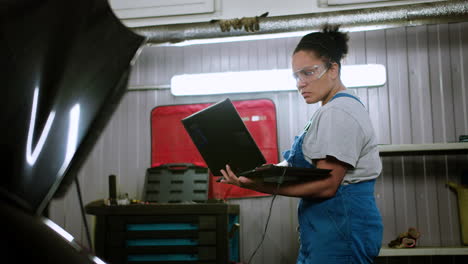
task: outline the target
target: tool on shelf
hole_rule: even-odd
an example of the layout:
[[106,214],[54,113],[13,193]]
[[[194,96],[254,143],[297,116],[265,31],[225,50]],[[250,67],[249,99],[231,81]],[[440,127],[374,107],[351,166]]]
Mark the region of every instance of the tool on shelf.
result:
[[467,211],[468,205],[468,187],[467,185],[457,184],[453,182],[448,182],[447,185],[453,190],[457,193],[458,199],[459,216],[462,236],[462,241],[464,245],[468,245],[468,209]]
[[390,242],[388,246],[392,248],[412,248],[416,247],[416,243],[418,239],[419,239],[421,235],[419,231],[418,232],[416,228],[410,227],[407,232],[404,232],[398,235],[398,237]]

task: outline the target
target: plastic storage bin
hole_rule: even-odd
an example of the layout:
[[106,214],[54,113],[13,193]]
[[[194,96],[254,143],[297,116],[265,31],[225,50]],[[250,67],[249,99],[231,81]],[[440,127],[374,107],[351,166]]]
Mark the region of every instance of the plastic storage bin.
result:
[[144,200],[149,202],[166,203],[195,202],[205,202],[208,198],[208,180],[209,174],[207,168],[185,163],[173,163],[147,169],[144,194],[145,194]]

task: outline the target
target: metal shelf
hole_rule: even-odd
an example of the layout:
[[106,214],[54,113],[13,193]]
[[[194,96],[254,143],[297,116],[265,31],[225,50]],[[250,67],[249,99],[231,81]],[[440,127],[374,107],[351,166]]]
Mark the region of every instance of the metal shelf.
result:
[[379,254],[379,257],[402,256],[424,256],[447,255],[468,255],[468,247],[418,247],[414,248],[396,249],[386,247],[382,247]]
[[468,142],[463,142],[459,143],[444,143],[422,144],[410,144],[388,145],[378,145],[381,156],[395,155],[406,154],[406,155],[411,154],[437,154],[460,153],[468,153]]
[[[461,142],[459,143],[444,143],[422,144],[411,144],[389,145],[379,145],[379,151],[381,156],[413,155],[439,155],[463,153],[468,153],[468,142]],[[382,247],[379,254],[379,257],[408,256],[440,256],[444,255],[448,256],[453,255],[468,255],[468,247],[458,246],[460,247],[419,247],[413,248],[395,249],[386,247]]]

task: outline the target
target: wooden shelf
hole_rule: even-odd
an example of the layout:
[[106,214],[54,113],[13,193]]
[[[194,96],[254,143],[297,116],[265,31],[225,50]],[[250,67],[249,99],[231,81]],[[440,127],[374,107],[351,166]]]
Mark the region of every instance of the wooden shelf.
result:
[[422,144],[411,144],[389,145],[378,145],[381,156],[393,155],[406,154],[428,154],[463,153],[468,153],[468,142],[463,142],[459,143],[444,143]]
[[384,247],[380,250],[379,257],[402,256],[424,256],[445,255],[468,255],[468,247],[418,247],[414,248],[396,249]]

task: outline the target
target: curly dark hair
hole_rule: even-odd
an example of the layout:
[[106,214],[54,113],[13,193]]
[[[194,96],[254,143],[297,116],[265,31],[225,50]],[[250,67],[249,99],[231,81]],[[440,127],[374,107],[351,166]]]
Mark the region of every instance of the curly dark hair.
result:
[[322,31],[308,34],[303,37],[297,45],[293,53],[294,54],[300,51],[311,51],[315,52],[317,56],[328,61],[327,66],[330,66],[330,63],[334,62],[341,66],[341,61],[345,56],[348,52],[348,44],[349,37],[347,33],[341,32],[339,30],[340,25],[331,25],[327,24],[323,26]]

